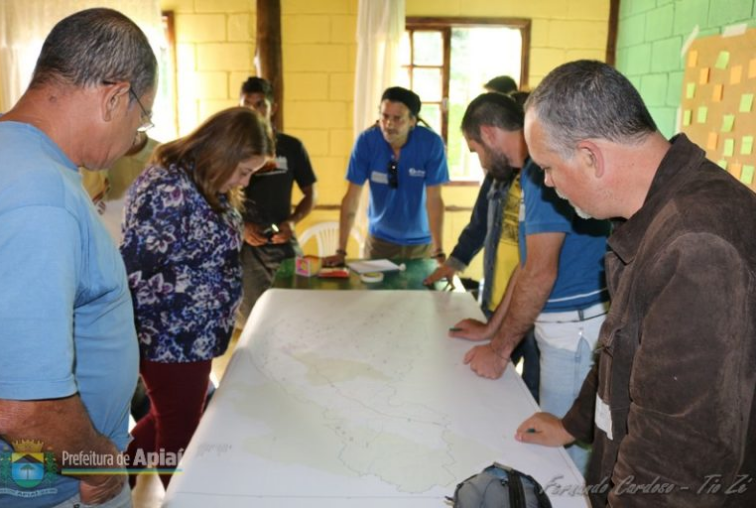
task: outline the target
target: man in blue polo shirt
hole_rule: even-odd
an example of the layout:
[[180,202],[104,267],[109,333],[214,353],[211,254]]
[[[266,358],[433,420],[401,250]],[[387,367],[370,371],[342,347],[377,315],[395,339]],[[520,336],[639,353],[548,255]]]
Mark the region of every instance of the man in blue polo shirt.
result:
[[[521,177],[522,198],[519,217],[519,234],[520,264],[511,278],[504,298],[487,324],[472,320],[464,320],[454,326],[460,330],[451,336],[475,340],[491,339],[490,343],[472,348],[463,359],[480,377],[497,378],[503,374],[513,350],[531,327],[535,325],[535,333],[541,356],[540,381],[540,405],[546,411],[561,416],[571,407],[593,362],[593,353],[607,309],[608,294],[605,285],[603,260],[610,227],[607,221],[586,220],[576,216],[573,208],[543,183],[543,171],[530,160],[523,134],[524,115],[521,108],[507,107],[511,98],[491,93],[479,96],[468,106],[462,125],[470,149],[478,154],[483,165],[504,164],[522,168]],[[580,469],[585,469],[589,452],[574,444],[568,451]]]
[[442,262],[445,258],[442,247],[443,217],[444,205],[441,195],[441,185],[449,181],[448,170],[443,142],[438,134],[418,124],[421,100],[414,92],[400,87],[392,87],[385,90],[381,100],[379,121],[360,135],[352,152],[346,178],[350,184],[341,205],[339,243],[336,255],[327,258],[326,264],[338,264],[344,261],[349,234],[354,222],[362,187],[366,181],[370,181],[369,228],[365,249],[366,258],[401,258],[412,259],[433,257]]

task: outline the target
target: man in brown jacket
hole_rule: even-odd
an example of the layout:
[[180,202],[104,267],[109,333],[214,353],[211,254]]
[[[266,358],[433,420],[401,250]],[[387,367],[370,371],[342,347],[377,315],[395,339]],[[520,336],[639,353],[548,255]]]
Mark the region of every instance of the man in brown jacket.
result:
[[[753,192],[706,158],[704,152],[681,134],[667,141],[658,130],[638,93],[623,75],[601,62],[577,61],[553,70],[532,94],[526,106],[525,134],[532,158],[545,171],[545,181],[585,216],[619,219],[609,243],[606,270],[612,305],[601,332],[598,362],[584,384],[578,399],[563,420],[541,412],[522,423],[515,436],[521,441],[557,446],[579,439],[593,442],[594,450],[585,488],[594,506],[649,507],[756,506],[756,405],[753,400],[756,382],[756,197]],[[568,488],[555,480],[545,490]]]

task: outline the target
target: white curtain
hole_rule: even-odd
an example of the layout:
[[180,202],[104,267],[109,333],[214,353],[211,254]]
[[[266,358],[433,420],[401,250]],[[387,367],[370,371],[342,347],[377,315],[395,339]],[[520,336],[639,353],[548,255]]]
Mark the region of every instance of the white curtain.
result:
[[385,88],[396,84],[400,69],[400,42],[405,29],[405,0],[359,0],[359,7],[357,23],[357,56],[355,80],[355,88],[354,125],[355,137],[377,119],[380,96]]
[[162,42],[162,26],[159,0],[1,0],[0,5],[0,112],[9,110],[26,90],[44,40],[52,28],[58,21],[75,12],[92,7],[107,7],[115,9],[130,17],[145,33],[150,41],[156,54],[159,55]]
[[[359,6],[357,24],[357,55],[354,96],[354,134],[355,140],[361,132],[374,123],[377,118],[380,98],[385,89],[396,84],[400,69],[400,45],[402,36],[405,30],[405,0],[359,0]],[[355,225],[364,235],[367,231],[367,185],[364,185]]]

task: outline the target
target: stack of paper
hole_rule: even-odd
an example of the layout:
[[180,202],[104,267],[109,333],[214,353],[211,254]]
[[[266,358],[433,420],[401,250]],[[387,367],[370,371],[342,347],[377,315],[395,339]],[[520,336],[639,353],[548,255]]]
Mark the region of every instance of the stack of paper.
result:
[[352,261],[347,263],[347,266],[354,271],[360,274],[368,272],[382,272],[400,270],[400,267],[388,259],[375,259],[371,260]]

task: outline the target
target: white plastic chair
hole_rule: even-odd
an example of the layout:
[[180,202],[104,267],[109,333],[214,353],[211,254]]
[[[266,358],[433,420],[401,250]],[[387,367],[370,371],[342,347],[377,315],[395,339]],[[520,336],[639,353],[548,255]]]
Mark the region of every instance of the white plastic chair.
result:
[[[333,255],[338,247],[339,233],[339,223],[336,221],[327,221],[312,225],[297,238],[302,249],[310,239],[314,237],[317,247],[317,256],[322,257]],[[353,240],[357,243],[359,251],[357,256],[361,258],[364,245],[364,241],[360,232],[353,227],[349,234]]]

